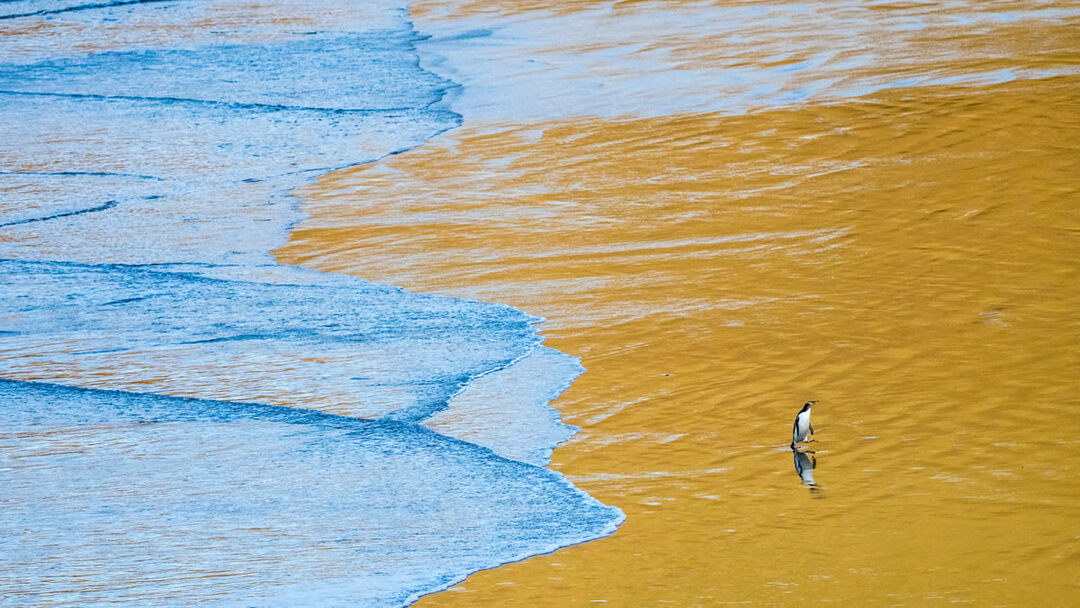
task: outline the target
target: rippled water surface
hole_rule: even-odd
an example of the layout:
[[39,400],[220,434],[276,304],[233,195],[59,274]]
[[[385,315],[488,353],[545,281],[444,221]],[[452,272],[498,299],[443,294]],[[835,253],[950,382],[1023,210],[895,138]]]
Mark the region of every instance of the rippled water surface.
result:
[[[0,605],[176,604],[277,605],[404,604],[491,567],[421,605],[690,605],[827,603],[846,605],[1068,605],[1080,590],[1078,392],[1080,213],[1080,7],[1068,2],[574,2],[418,0],[406,8],[393,2],[98,2],[23,0],[0,3],[0,483]],[[791,418],[811,398],[817,440],[800,453],[789,450]]]
[[[464,84],[444,105],[464,115],[463,126],[403,155],[328,176],[301,190],[311,215],[297,227],[279,259],[435,292],[501,302],[544,316],[551,347],[581,356],[586,371],[555,404],[583,432],[553,453],[553,464],[591,494],[626,511],[628,521],[612,537],[475,576],[458,588],[423,600],[422,605],[579,605],[600,600],[619,605],[701,605],[829,602],[844,605],[924,605],[941,601],[985,605],[1068,604],[1078,590],[1077,381],[1080,139],[1077,6],[1063,2],[829,3],[581,3],[557,11],[533,2],[448,2],[414,5],[431,68]],[[807,399],[815,399],[813,454],[789,451],[792,418]]]
[[281,606],[400,605],[460,578],[471,571],[587,539],[612,523],[611,510],[576,490],[557,473],[495,456],[489,450],[406,423],[365,420],[281,407],[193,400],[0,381],[0,405],[5,409],[5,427],[0,437],[4,484],[3,605],[184,605],[199,604]]

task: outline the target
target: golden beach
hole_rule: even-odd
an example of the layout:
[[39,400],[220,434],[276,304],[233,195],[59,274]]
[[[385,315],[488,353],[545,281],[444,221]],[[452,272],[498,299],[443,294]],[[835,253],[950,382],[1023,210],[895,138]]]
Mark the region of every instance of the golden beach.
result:
[[[280,262],[400,285],[412,290],[504,303],[542,317],[546,345],[581,358],[586,371],[552,406],[582,431],[555,451],[551,466],[593,497],[626,512],[626,523],[611,537],[476,574],[458,587],[420,600],[419,606],[570,606],[604,602],[617,606],[822,605],[1067,605],[1080,589],[1080,400],[1077,382],[1080,305],[1080,76],[1053,77],[892,87],[856,96],[753,110],[527,121],[474,120],[406,153],[328,175],[297,191],[307,215],[276,255]],[[926,39],[933,70],[992,49],[1014,65],[1076,66],[1077,30],[1068,21],[1051,25],[1008,24],[958,40]],[[793,415],[815,398],[812,484],[799,474],[789,443]]]

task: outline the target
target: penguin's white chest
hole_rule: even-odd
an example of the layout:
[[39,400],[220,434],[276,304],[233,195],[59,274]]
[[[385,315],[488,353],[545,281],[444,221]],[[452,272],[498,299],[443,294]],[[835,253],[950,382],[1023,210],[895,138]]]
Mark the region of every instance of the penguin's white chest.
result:
[[810,411],[801,412],[797,415],[794,426],[793,438],[793,442],[800,442],[805,440],[808,434],[810,426]]

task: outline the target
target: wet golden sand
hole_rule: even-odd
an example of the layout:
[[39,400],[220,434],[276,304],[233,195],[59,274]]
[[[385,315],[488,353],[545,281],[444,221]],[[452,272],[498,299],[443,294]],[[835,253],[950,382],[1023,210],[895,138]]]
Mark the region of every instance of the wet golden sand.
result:
[[[588,120],[524,125],[468,125],[408,153],[325,177],[300,192],[309,215],[277,254],[280,261],[436,292],[511,304],[549,319],[543,327],[549,346],[581,357],[588,371],[553,405],[583,431],[556,451],[552,465],[596,498],[626,511],[626,525],[609,538],[479,574],[419,605],[582,605],[598,599],[621,605],[829,602],[922,605],[935,600],[995,604],[1065,605],[1080,591],[1080,449],[1079,344],[1080,174],[1080,78],[1066,77],[974,88],[901,89],[841,103],[757,112],[742,116],[700,115],[619,121]],[[803,400],[816,399],[816,487],[802,484],[787,446],[791,421]]]

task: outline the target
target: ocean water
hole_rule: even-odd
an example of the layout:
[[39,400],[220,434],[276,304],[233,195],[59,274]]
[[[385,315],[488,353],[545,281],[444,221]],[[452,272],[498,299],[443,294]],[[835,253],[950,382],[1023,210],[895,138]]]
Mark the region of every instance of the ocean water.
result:
[[413,293],[391,286],[278,265],[270,255],[301,217],[291,191],[323,173],[404,152],[461,123],[459,114],[435,107],[457,84],[422,68],[415,46],[419,38],[400,3],[281,2],[255,5],[226,0],[213,2],[9,2],[0,7],[0,447],[0,605],[95,605],[119,602],[230,605],[401,605],[486,568],[610,534],[623,518],[546,468],[553,447],[574,433],[547,405],[583,370],[576,358],[542,346],[536,318],[505,305]]
[[77,377],[85,385],[230,400],[296,404],[355,416],[386,417],[417,422],[444,408],[451,397],[475,377],[506,366],[534,350],[540,342],[528,316],[510,307],[407,293],[402,290],[374,284],[303,285],[215,279],[193,274],[126,266],[0,261],[0,282],[6,295],[3,365],[8,377],[59,381]]
[[4,407],[3,456],[3,606],[87,606],[129,602],[135,605],[356,606],[402,605],[459,580],[473,571],[589,539],[613,527],[612,511],[571,486],[562,476],[547,469],[499,457],[487,449],[407,423],[339,416],[308,410],[70,388],[55,385],[0,381],[0,406]]
[[[9,126],[0,145],[5,233],[0,258],[139,264],[171,262],[250,265],[273,263],[267,253],[284,239],[285,229],[299,218],[289,190],[330,169],[369,161],[404,150],[460,123],[457,114],[430,108],[454,84],[420,68],[413,46],[417,36],[398,6],[382,6],[390,16],[359,31],[296,30],[285,18],[270,40],[250,41],[250,33],[223,32],[193,40],[108,44],[109,32],[80,35],[105,48],[87,54],[68,47],[66,32],[14,36],[36,42],[35,52],[11,53],[0,59],[0,121]],[[150,17],[178,27],[193,18],[180,2],[157,5],[95,9],[71,13],[79,31],[100,29],[100,24]],[[40,19],[50,23],[59,16],[0,20],[4,24]],[[266,11],[297,10],[301,7],[271,6]],[[217,32],[209,18],[202,27]],[[47,52],[56,39],[56,53]]]

